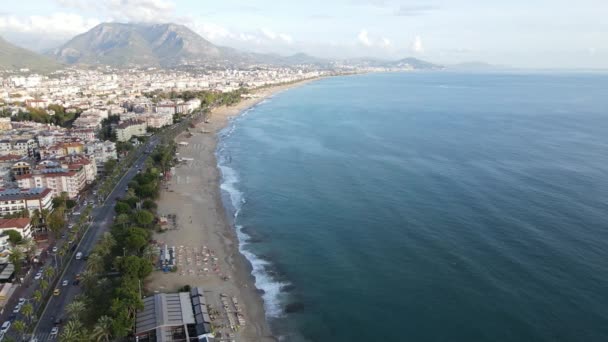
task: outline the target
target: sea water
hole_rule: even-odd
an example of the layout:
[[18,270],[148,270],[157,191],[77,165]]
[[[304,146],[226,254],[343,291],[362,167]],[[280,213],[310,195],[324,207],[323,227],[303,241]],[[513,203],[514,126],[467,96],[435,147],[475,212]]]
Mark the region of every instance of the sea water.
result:
[[285,341],[608,341],[608,76],[595,74],[510,73],[496,74],[463,74],[441,72],[376,74],[324,79],[278,94],[239,116],[221,134],[217,155],[223,177],[222,190],[241,242],[241,251],[252,264],[257,287],[263,291],[266,312],[275,334]]

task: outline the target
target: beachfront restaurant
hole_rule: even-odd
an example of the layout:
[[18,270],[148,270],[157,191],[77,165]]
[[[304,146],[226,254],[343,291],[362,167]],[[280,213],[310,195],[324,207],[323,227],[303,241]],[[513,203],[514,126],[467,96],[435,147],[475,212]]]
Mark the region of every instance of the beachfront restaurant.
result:
[[171,293],[161,293],[148,297],[143,300],[144,306],[143,310],[138,311],[136,319],[136,341],[145,342],[197,341],[212,341],[210,335],[211,325],[202,288],[196,287],[189,292]]

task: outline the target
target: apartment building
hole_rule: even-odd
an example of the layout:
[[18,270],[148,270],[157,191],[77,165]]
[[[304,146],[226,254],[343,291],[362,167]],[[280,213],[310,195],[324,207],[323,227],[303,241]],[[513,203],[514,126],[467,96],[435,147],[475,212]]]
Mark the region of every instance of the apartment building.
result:
[[25,189],[46,188],[50,189],[52,197],[57,197],[63,192],[67,193],[69,198],[73,199],[77,197],[82,189],[86,186],[86,173],[83,167],[77,171],[71,171],[66,168],[62,168],[59,164],[53,163],[46,163],[40,168],[35,170],[30,174],[20,176],[16,176],[17,185],[21,189]]
[[20,233],[23,238],[31,238],[33,231],[30,218],[9,218],[11,219],[0,218],[0,235],[9,230],[14,230]]
[[134,136],[142,136],[146,134],[147,125],[145,121],[133,119],[131,120],[122,121],[117,125],[116,130],[117,140],[121,142],[125,142],[130,140]]
[[29,189],[0,189],[0,216],[17,213],[27,209],[32,214],[34,210],[44,210],[42,209],[52,210],[52,190],[47,188],[33,188]]

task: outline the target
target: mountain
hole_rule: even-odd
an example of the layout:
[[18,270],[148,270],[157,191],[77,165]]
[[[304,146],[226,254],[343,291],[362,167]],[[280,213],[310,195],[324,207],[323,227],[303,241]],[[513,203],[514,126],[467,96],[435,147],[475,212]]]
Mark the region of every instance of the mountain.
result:
[[60,64],[49,58],[41,55],[36,54],[36,53],[14,45],[0,37],[0,69],[19,70],[17,69],[27,68],[33,71],[40,72],[48,72],[60,68]]
[[102,64],[118,66],[136,65],[155,66],[171,66],[183,64],[198,63],[220,62],[226,57],[231,57],[235,54],[234,50],[217,47],[183,25],[171,24],[136,24],[102,23],[88,31],[75,37],[62,46],[52,51],[51,55],[60,61],[71,64]]
[[383,68],[400,69],[430,70],[436,70],[443,69],[443,66],[424,61],[416,58],[408,57],[396,61],[376,59],[374,58],[360,58],[352,59],[341,61],[342,64],[346,64],[354,66],[363,67]]
[[[232,48],[216,46],[185,26],[171,23],[161,24],[140,24],[102,23],[87,32],[77,36],[48,54],[62,62],[70,64],[109,65],[121,67],[128,66],[152,66],[171,67],[189,65],[222,65],[259,64],[293,66],[298,65],[315,65],[321,67],[331,66],[331,61],[318,58],[302,53],[289,56],[243,52]],[[410,67],[416,69],[435,69],[436,65],[412,58],[407,58],[397,61],[383,61],[375,60],[357,61],[356,65],[402,68]]]

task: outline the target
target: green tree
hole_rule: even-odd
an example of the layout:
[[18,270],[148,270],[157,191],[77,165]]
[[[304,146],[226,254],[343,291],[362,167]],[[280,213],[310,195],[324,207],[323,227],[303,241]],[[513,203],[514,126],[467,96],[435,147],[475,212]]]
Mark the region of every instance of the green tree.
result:
[[49,266],[48,266],[43,269],[43,274],[46,279],[51,279],[55,274],[55,269]]
[[150,274],[153,270],[152,264],[149,260],[136,256],[127,256],[120,258],[116,258],[115,262],[115,266],[118,270],[124,277],[138,279],[143,279]]
[[129,251],[133,252],[137,252],[141,251],[141,249],[147,245],[150,237],[150,232],[144,229],[135,227],[127,228],[124,238],[124,245]]
[[21,334],[25,331],[26,327],[26,323],[20,320],[16,320],[12,325],[13,329],[14,329],[20,334]]
[[104,257],[109,255],[116,244],[116,241],[113,235],[107,232],[105,232],[102,237],[99,243],[96,245],[95,250],[98,254]]
[[40,287],[43,292],[46,292],[47,288],[48,290],[49,285],[48,281],[45,279],[41,279],[40,282]]
[[84,302],[80,300],[74,300],[66,306],[66,311],[68,314],[71,320],[79,320],[81,316],[85,311],[86,310],[86,306]]
[[148,199],[144,201],[142,207],[147,210],[150,211],[155,211],[157,208],[157,204],[152,200]]
[[34,309],[32,304],[31,303],[27,303],[23,305],[21,312],[28,320],[29,321],[31,321],[32,316],[34,312]]
[[130,214],[131,210],[131,207],[127,204],[121,201],[119,202],[117,202],[115,206],[115,211],[118,215],[123,214]]
[[148,211],[146,210],[140,210],[135,213],[134,218],[134,222],[138,224],[139,226],[148,227],[151,225],[154,220],[154,215]]
[[112,336],[112,332],[113,320],[108,316],[105,315],[100,317],[94,327],[92,334],[93,339],[98,342],[104,341],[109,342]]
[[40,290],[36,290],[33,294],[33,298],[36,303],[40,303],[40,302],[42,299],[42,292]]
[[96,253],[91,253],[87,261],[86,265],[86,269],[91,272],[95,274],[98,274],[104,270],[105,263],[103,258],[100,254]]
[[60,231],[64,228],[66,223],[64,218],[63,216],[63,212],[58,208],[50,215],[48,223],[48,228],[56,235],[58,235]]
[[40,226],[42,219],[40,210],[36,209],[32,212],[31,221],[31,223],[34,228],[38,228]]
[[85,333],[84,328],[81,322],[77,320],[70,320],[63,328],[61,335],[59,337],[60,342],[81,342],[84,338],[86,334]]
[[23,256],[23,252],[18,248],[13,248],[10,255],[9,256],[9,262],[13,264],[15,268],[15,274],[17,274],[20,272],[22,265]]
[[15,230],[10,229],[12,230],[3,231],[5,232],[3,233],[9,236],[8,240],[11,244],[13,246],[20,244],[23,240],[22,234]]
[[42,221],[47,228],[48,228],[48,225],[50,217],[52,212],[48,209],[42,209],[40,212],[40,214]]

